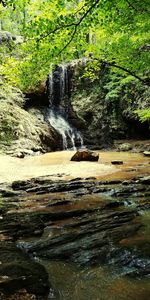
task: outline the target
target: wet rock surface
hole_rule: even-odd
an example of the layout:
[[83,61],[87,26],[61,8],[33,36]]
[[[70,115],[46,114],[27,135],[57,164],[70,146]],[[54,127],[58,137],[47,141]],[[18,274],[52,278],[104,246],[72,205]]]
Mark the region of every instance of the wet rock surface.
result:
[[[149,176],[133,178],[129,180],[95,180],[95,178],[78,178],[68,181],[58,180],[54,182],[47,176],[24,181],[16,181],[9,185],[1,184],[0,189],[1,200],[0,205],[0,236],[1,240],[0,247],[0,261],[3,261],[0,265],[0,275],[2,279],[0,283],[0,289],[4,296],[7,295],[6,291],[13,293],[26,288],[27,293],[40,297],[43,292],[43,300],[47,292],[48,283],[47,274],[43,267],[34,261],[35,258],[50,260],[61,260],[73,262],[80,266],[88,266],[101,264],[114,265],[128,268],[127,276],[140,278],[144,276],[148,276],[150,269],[149,250],[150,240],[146,237],[139,234],[145,225],[142,220],[141,213],[143,214],[150,206],[149,199],[150,193]],[[11,257],[15,258],[15,262]]]

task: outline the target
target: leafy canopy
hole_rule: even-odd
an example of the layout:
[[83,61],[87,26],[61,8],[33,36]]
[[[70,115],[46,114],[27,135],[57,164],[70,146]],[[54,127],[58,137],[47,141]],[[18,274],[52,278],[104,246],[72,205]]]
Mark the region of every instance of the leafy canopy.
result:
[[21,37],[20,42],[16,42],[10,47],[2,47],[2,54],[0,58],[2,66],[1,69],[1,76],[14,85],[20,86],[22,90],[26,90],[44,78],[48,74],[51,63],[67,62],[71,60],[85,56],[88,57],[92,52],[93,62],[93,68],[100,67],[103,62],[114,68],[118,68],[119,72],[128,72],[142,81],[148,83],[150,54],[150,21],[149,17],[150,9],[149,0],[72,0],[68,1],[64,0],[8,0],[6,1],[1,1],[0,8],[1,24],[1,29]]

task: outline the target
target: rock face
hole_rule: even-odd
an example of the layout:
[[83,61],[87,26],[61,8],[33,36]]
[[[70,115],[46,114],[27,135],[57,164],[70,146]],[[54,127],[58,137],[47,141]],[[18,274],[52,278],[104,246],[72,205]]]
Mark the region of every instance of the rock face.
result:
[[8,92],[6,87],[3,87],[0,92],[0,148],[7,153],[18,157],[18,153],[22,157],[25,155],[33,155],[39,152],[48,152],[57,150],[61,148],[61,140],[59,135],[44,119],[45,109],[44,107],[40,107],[36,109],[30,109],[27,111],[23,108],[24,98],[23,94],[19,90],[15,91],[12,88],[8,99],[7,92]]
[[71,159],[71,161],[98,161],[99,159],[99,154],[92,151],[86,150],[78,150],[73,156]]
[[[148,122],[141,123],[135,113],[135,109],[148,109],[149,105],[149,96],[145,95],[150,93],[149,89],[145,88],[141,85],[140,90],[140,96],[139,93],[139,89],[137,83],[132,79],[130,83],[129,82],[122,84],[122,77],[114,74],[112,75],[111,71],[105,68],[100,71],[96,80],[90,80],[90,78],[83,76],[84,72],[84,66],[76,69],[73,84],[73,91],[71,97],[71,104],[74,112],[73,119],[74,123],[76,114],[76,122],[79,126],[82,123],[81,131],[86,145],[92,149],[109,146],[114,139],[126,139],[130,138],[143,139],[149,139],[150,134],[150,130]],[[127,148],[122,151],[127,151],[131,149]],[[126,89],[130,90],[129,95]],[[129,96],[131,100],[129,102]]]
[[[46,87],[46,80],[40,84],[37,90],[31,90],[26,93],[27,100],[20,92],[15,92],[13,88],[10,94],[7,90],[8,87],[1,88],[0,95],[0,146],[5,152],[10,150],[10,154],[14,153],[17,157],[19,152],[24,155],[31,155],[35,153],[53,151],[62,149],[63,140],[61,136],[51,125],[46,122],[44,116],[46,111],[49,106],[51,97],[51,104],[54,104],[52,100],[54,100],[57,108],[59,105],[60,111],[64,112],[69,124],[81,132],[85,144],[91,149],[100,149],[110,147],[114,139],[143,138],[149,138],[149,125],[147,121],[141,124],[134,112],[136,109],[147,109],[149,106],[149,91],[143,87],[136,88],[136,82],[130,83],[131,87],[125,86],[121,83],[122,78],[118,77],[112,78],[112,74],[107,68],[102,70],[98,75],[98,79],[91,81],[89,77],[82,76],[87,65],[87,61],[84,59],[57,68],[54,73],[54,93],[48,94],[48,84]],[[13,39],[8,33],[0,34],[0,42]],[[131,145],[121,145],[120,151],[127,151],[131,149]],[[126,92],[131,90],[131,96]],[[61,73],[58,77],[55,73]],[[132,96],[132,84],[134,92]],[[141,89],[141,93],[139,97],[139,89]],[[132,98],[132,102],[127,100]],[[65,75],[61,78],[61,74]],[[26,151],[34,151],[30,153]]]
[[8,43],[12,43],[11,42],[16,40],[16,37],[11,34],[12,33],[5,31],[1,31],[0,29],[0,44]]

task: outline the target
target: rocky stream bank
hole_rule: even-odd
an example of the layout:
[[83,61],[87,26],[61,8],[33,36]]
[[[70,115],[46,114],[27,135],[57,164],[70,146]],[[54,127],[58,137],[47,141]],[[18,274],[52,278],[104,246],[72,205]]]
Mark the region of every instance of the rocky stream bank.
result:
[[[36,178],[8,183],[1,183],[0,189],[0,291],[2,300],[17,300],[35,299],[39,300],[50,299],[70,299],[69,296],[58,296],[57,291],[51,283],[51,278],[43,261],[62,261],[76,265],[82,270],[96,266],[106,266],[110,268],[120,268],[121,272],[120,278],[129,278],[132,280],[142,280],[150,275],[150,265],[148,224],[144,216],[149,215],[150,183],[150,179],[147,168],[146,173],[142,175],[131,176],[130,180],[126,178],[120,179],[99,179],[94,177],[80,178],[76,178],[68,180],[52,180],[50,176],[43,176]],[[149,287],[146,284],[147,292],[144,289],[141,295],[141,299],[148,300]],[[78,299],[93,299],[84,296],[78,295]],[[131,299],[138,299],[136,296]],[[106,299],[104,297],[96,299]],[[75,299],[72,294],[72,299]]]

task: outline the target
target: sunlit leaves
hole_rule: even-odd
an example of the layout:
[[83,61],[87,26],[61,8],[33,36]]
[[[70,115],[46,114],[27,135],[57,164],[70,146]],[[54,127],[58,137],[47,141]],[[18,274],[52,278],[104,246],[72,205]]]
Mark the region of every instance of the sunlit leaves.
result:
[[137,113],[141,122],[150,121],[150,109],[144,109],[142,110],[136,110],[135,113]]
[[[88,56],[92,54],[94,58],[107,60],[110,62],[114,61],[118,64],[145,77],[149,68],[148,61],[150,60],[149,51],[142,50],[145,44],[150,43],[149,39],[150,33],[149,6],[147,1],[133,0],[128,1],[126,0],[80,0],[72,0],[68,1],[64,0],[16,0],[12,1],[7,0],[7,7],[0,6],[0,13],[3,18],[2,25],[2,29],[23,36],[23,44],[17,46],[15,51],[11,54],[16,62],[16,66],[13,71],[20,76],[21,87],[27,88],[29,84],[34,84],[43,77],[47,75],[50,63],[59,63],[63,61],[67,61],[84,56]],[[93,65],[93,70],[95,69],[95,65]]]

